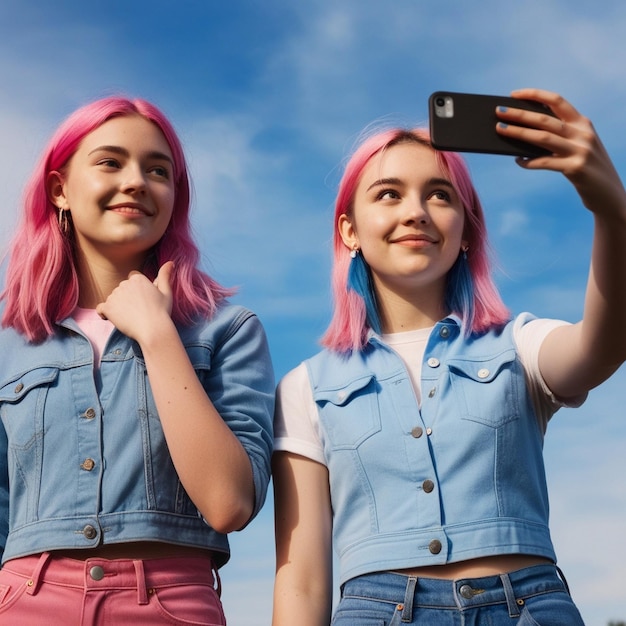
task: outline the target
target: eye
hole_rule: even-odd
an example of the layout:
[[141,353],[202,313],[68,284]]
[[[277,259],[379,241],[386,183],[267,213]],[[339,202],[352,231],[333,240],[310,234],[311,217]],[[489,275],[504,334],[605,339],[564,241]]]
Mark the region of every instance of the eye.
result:
[[376,196],[376,200],[396,200],[401,198],[399,192],[393,189],[382,189]]
[[111,157],[105,157],[107,158],[100,159],[97,163],[97,165],[103,166],[109,168],[114,168],[118,169],[120,166],[119,162],[115,159]]
[[166,166],[157,165],[159,166],[154,166],[148,171],[158,177],[170,180],[171,175],[170,171]]
[[435,190],[430,196],[434,198],[445,202],[451,202],[452,198],[451,194],[448,192],[444,190]]

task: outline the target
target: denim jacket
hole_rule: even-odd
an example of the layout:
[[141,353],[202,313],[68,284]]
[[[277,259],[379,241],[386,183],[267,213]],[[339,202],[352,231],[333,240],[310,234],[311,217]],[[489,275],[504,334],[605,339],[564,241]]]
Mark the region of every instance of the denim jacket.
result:
[[535,416],[512,335],[513,321],[502,330],[465,338],[459,320],[451,316],[438,323],[430,334],[424,355],[421,384],[423,398],[420,410],[405,365],[395,352],[373,335],[363,351],[345,355],[324,351],[306,362],[312,390],[319,412],[323,448],[330,479],[334,542],[338,554],[341,583],[355,576],[376,571],[442,564],[492,555],[519,553],[555,558],[548,527],[548,498],[542,453],[544,432]]
[[[0,330],[0,544],[4,560],[43,551],[94,547],[100,544],[140,541],[159,541],[210,549],[216,554],[218,567],[229,559],[228,537],[213,530],[198,513],[179,480],[170,457],[138,344],[115,329],[107,342],[99,368],[95,372],[92,346],[71,317],[60,323],[57,333],[42,343],[30,344],[12,328]],[[178,330],[199,379],[218,412],[241,442],[251,461],[256,496],[254,515],[259,511],[265,499],[270,473],[274,379],[265,333],[256,315],[241,307],[227,304],[220,307],[212,319]]]

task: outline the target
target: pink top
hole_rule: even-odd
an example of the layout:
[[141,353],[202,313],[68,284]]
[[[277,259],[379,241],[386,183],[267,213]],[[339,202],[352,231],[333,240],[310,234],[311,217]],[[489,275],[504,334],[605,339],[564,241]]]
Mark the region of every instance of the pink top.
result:
[[72,314],[72,318],[75,320],[79,327],[91,342],[94,353],[94,367],[99,367],[101,356],[107,341],[114,327],[113,323],[108,320],[101,318],[99,314],[93,309],[87,309],[76,307]]

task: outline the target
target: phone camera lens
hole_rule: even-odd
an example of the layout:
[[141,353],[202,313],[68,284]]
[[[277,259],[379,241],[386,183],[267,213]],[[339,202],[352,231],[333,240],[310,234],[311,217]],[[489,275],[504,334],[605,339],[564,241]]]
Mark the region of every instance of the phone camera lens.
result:
[[441,107],[442,107],[445,105],[445,101],[443,97],[437,97],[435,101],[436,106]]

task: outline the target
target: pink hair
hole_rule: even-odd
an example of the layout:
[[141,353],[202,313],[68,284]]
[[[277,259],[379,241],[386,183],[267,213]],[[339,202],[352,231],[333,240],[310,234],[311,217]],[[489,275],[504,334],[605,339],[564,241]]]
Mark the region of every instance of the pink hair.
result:
[[[331,280],[334,302],[333,317],[321,341],[322,345],[334,351],[343,352],[362,349],[366,343],[368,330],[366,306],[363,298],[347,286],[349,268],[351,259],[347,248],[339,235],[338,222],[342,214],[352,215],[354,197],[362,172],[370,160],[377,154],[399,143],[414,142],[432,148],[428,132],[423,129],[388,129],[369,137],[357,148],[348,162],[339,185],[335,208],[333,244],[334,258]],[[488,254],[488,240],[483,210],[466,165],[462,157],[456,153],[435,151],[439,166],[450,179],[460,197],[465,213],[464,239],[469,243],[468,259],[469,271],[473,282],[472,301],[462,310],[453,312],[461,317],[468,333],[481,333],[492,327],[504,325],[509,318],[509,312],[502,300],[492,279]]]
[[177,322],[188,325],[198,316],[211,317],[220,301],[234,292],[223,287],[198,269],[199,252],[192,238],[189,221],[190,201],[190,185],[183,149],[174,129],[163,113],[150,103],[140,99],[131,100],[123,97],[108,97],[83,106],[68,117],[57,129],[43,153],[25,189],[21,222],[10,245],[5,289],[0,297],[6,302],[1,325],[14,328],[32,341],[41,341],[55,332],[55,323],[70,315],[78,303],[79,289],[71,236],[63,235],[58,223],[57,209],[48,196],[47,179],[50,172],[62,170],[75,152],[83,138],[113,117],[139,115],[152,122],[161,130],[171,150],[174,163],[175,200],[172,217],[165,233],[154,249],[144,268],[146,275],[153,280],[164,261],[173,260],[175,267],[173,289],[174,294],[172,317]]

